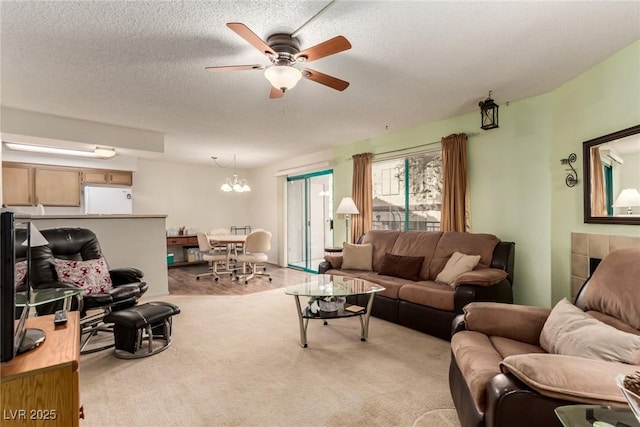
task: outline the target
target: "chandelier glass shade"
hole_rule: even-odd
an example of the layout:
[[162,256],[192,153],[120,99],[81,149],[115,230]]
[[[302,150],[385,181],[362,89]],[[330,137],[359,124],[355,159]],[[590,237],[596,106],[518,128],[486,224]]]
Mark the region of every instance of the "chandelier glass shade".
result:
[[233,178],[226,178],[225,181],[220,188],[222,192],[232,192],[230,191],[239,192],[248,192],[252,190],[245,179],[239,179],[236,173],[235,175],[234,173]]
[[284,92],[285,92],[291,89],[300,81],[302,74],[300,70],[292,66],[286,65],[273,65],[265,70],[264,74],[266,78],[271,84],[275,88]]
[[[252,190],[248,184],[246,179],[240,178],[234,172],[232,178],[227,177],[222,185],[221,184],[220,190],[224,192],[249,192]],[[212,157],[212,159],[217,166],[223,168],[227,167],[218,163],[217,157]],[[235,171],[236,165],[236,157],[234,154],[233,163],[233,168]]]

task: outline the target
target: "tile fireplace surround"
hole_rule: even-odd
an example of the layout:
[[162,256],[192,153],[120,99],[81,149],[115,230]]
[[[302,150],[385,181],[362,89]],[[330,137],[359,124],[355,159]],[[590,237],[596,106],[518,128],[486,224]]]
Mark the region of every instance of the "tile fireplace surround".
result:
[[573,299],[584,282],[590,276],[590,258],[602,259],[610,252],[618,249],[630,247],[640,247],[640,237],[614,235],[583,233],[571,233],[571,294]]

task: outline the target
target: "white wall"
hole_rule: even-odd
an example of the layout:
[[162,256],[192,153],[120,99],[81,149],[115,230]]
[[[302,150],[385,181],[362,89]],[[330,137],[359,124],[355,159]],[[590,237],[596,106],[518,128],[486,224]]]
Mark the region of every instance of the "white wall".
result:
[[[255,228],[261,227],[253,219],[250,201],[257,192],[254,180],[247,177],[253,191],[249,193],[221,192],[220,187],[226,177],[230,177],[233,173],[232,169],[196,165],[173,163],[139,159],[137,171],[134,176],[133,189],[134,199],[133,210],[134,214],[167,214],[167,228],[178,228],[183,226],[200,231],[207,231],[213,228],[226,228],[249,225]],[[246,177],[244,169],[236,171],[240,177]]]
[[269,253],[269,260],[282,266],[287,266],[286,251],[286,243],[287,239],[285,203],[286,199],[286,177],[304,173],[330,169],[330,162],[333,155],[332,150],[325,150],[307,155],[290,159],[265,166],[251,171],[250,178],[252,185],[252,195],[250,200],[251,216],[250,221],[252,226],[256,228],[263,228],[270,231],[273,235],[271,249]]

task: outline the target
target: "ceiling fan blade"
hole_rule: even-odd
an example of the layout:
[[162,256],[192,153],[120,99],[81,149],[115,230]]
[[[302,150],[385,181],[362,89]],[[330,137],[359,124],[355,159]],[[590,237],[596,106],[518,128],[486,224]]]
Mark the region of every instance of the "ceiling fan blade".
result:
[[276,87],[271,86],[270,97],[272,99],[276,98],[280,98],[284,96],[284,92],[281,91],[281,90],[274,88]]
[[302,51],[295,55],[296,59],[303,57],[306,58],[306,62],[312,61],[350,49],[352,47],[349,41],[344,36],[336,36],[336,37]]
[[227,23],[226,25],[244,39],[264,54],[269,55],[277,56],[277,54],[273,51],[269,45],[259,37],[245,25],[241,23]]
[[222,72],[232,71],[255,70],[262,70],[267,67],[263,65],[238,65],[236,66],[224,66],[206,67],[205,70],[212,72]]
[[350,83],[332,76],[314,70],[308,69],[304,69],[302,75],[306,78],[313,81],[327,86],[339,91],[343,91],[348,87]]

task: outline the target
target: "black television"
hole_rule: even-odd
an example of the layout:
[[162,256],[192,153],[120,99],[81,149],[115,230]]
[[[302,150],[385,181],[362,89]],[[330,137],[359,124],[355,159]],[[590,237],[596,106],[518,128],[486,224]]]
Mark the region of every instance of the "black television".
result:
[[[15,213],[10,211],[3,211],[0,215],[0,362],[7,362],[17,355],[36,347],[46,338],[43,330],[32,328],[25,328],[25,323],[30,311],[29,303],[30,299],[29,273],[31,264],[31,237],[29,221],[25,220],[17,224]],[[21,291],[25,293],[25,304],[20,310],[16,310],[16,243],[24,249],[26,268],[25,276],[21,284]],[[23,229],[18,239],[16,235],[17,226]]]

